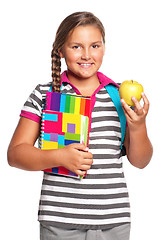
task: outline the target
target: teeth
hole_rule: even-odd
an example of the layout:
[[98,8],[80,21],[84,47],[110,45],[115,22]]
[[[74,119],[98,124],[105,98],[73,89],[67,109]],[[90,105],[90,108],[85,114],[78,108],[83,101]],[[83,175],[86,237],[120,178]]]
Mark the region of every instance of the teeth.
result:
[[80,63],[80,65],[84,66],[88,66],[92,64],[90,63]]

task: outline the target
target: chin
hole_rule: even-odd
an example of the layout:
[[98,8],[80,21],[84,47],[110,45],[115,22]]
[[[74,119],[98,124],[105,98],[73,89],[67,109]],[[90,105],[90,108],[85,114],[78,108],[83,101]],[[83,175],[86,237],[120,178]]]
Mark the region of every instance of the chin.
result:
[[90,78],[96,75],[97,75],[98,68],[95,72],[95,70],[92,71],[91,69],[85,70],[87,69],[80,70],[82,69],[78,70],[80,69],[76,70],[73,70],[73,71],[69,69],[68,70],[68,74],[69,74],[75,77],[75,78],[86,79]]

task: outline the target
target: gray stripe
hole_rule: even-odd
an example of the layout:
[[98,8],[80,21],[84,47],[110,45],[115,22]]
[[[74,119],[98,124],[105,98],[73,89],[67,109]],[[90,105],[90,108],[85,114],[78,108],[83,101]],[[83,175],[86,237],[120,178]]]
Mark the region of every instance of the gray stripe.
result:
[[93,128],[92,127],[92,132],[99,132],[108,131],[112,131],[121,132],[121,128],[120,127],[112,126],[106,126],[102,127],[104,126],[100,127],[101,126]]
[[[103,95],[107,94],[108,94],[108,93],[106,89],[104,88],[100,90],[97,94],[98,97],[98,95],[102,95],[105,94]],[[109,96],[110,95],[108,95],[108,96]]]
[[121,156],[121,152],[120,154],[95,154],[93,155],[93,159],[117,159]]
[[114,121],[119,122],[119,117],[117,116],[103,116],[101,117],[96,117],[92,118],[92,122],[91,120],[92,123],[102,121]]
[[41,106],[42,104],[41,98],[40,100],[36,95],[32,93],[30,96],[30,98],[36,102]]
[[24,105],[24,106],[29,107],[33,109],[35,109],[39,111],[39,110],[38,106],[32,104],[34,103],[27,101]]
[[[129,208],[130,206],[131,205],[127,202],[123,203],[113,204],[107,205],[109,204],[105,205],[95,205],[94,203],[94,205],[87,203],[89,204],[79,204],[71,203],[71,208],[82,209],[94,209],[101,210],[112,209],[125,208]],[[51,201],[40,200],[40,205],[46,206],[50,206],[61,207],[70,208],[70,203],[66,203]]]
[[122,198],[128,197],[128,193],[126,192],[127,193],[111,194],[92,194],[94,195],[90,194],[79,194],[63,192],[51,191],[46,190],[42,190],[41,193],[43,195],[55,196],[60,197],[74,198],[81,199],[86,199],[84,200],[89,199],[112,199],[117,198],[115,199]]
[[[126,188],[126,183],[122,183],[110,184],[92,184],[94,185],[86,184],[75,183],[59,182],[52,180],[54,181],[52,181],[44,179],[43,181],[43,185],[56,186],[71,188],[86,189],[107,189],[122,188]],[[52,175],[51,173],[50,175]]]
[[85,218],[86,219],[110,219],[117,218],[126,217],[130,217],[130,213],[123,213],[111,214],[99,215],[95,215],[91,214],[93,215],[74,214],[68,213],[64,213],[52,211],[41,211],[41,215],[54,216],[61,217],[81,219]]
[[87,177],[87,179],[104,179],[119,178],[123,178],[124,177],[122,172],[122,174],[115,173],[113,174],[89,174],[88,172]]
[[89,144],[89,149],[101,149],[101,153],[102,151],[102,149],[110,149],[119,150],[120,148],[120,146],[113,145],[107,144]]
[[[46,88],[47,92],[52,84],[52,82],[49,82],[45,84],[39,84],[39,88],[41,89],[42,88]],[[48,90],[47,91],[47,89],[48,89]],[[41,91],[42,93],[42,90]]]
[[[100,98],[96,96],[96,101],[104,103],[108,102],[106,103],[111,102],[112,102],[111,98],[110,97],[106,98]],[[105,94],[104,95],[105,97]]]
[[96,140],[100,139],[100,140],[104,139],[109,140],[117,140],[115,141],[119,140],[118,141],[121,139],[116,136],[89,136],[89,140]]
[[47,91],[48,93],[49,88],[48,86],[48,89],[44,90],[41,90],[42,98],[45,98],[46,96]]
[[103,111],[101,112],[106,111],[112,111],[116,112],[116,110],[115,106],[111,106],[113,107],[94,107],[93,112],[100,112]]
[[116,168],[120,169],[121,168],[122,170],[122,163],[118,164],[95,164],[94,166],[94,163],[91,167],[91,169],[103,169]]

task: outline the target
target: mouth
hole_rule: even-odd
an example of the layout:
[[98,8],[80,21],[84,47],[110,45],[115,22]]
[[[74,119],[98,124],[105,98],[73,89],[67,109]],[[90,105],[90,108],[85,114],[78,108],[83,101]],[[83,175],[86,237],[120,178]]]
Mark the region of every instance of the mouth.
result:
[[88,68],[92,66],[94,64],[92,63],[79,63],[77,64],[83,68]]

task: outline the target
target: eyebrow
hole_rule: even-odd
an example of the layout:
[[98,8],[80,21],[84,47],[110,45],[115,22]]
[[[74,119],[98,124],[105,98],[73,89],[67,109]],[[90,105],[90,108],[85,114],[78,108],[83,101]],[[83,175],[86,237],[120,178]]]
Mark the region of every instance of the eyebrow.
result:
[[[99,43],[97,44],[102,44],[104,42],[102,41],[97,41],[93,42],[89,45],[96,44]],[[84,45],[82,43],[76,42],[70,42],[69,45],[75,44],[76,45]]]
[[100,44],[104,42],[102,41],[98,41],[91,43],[94,44],[100,43]]

